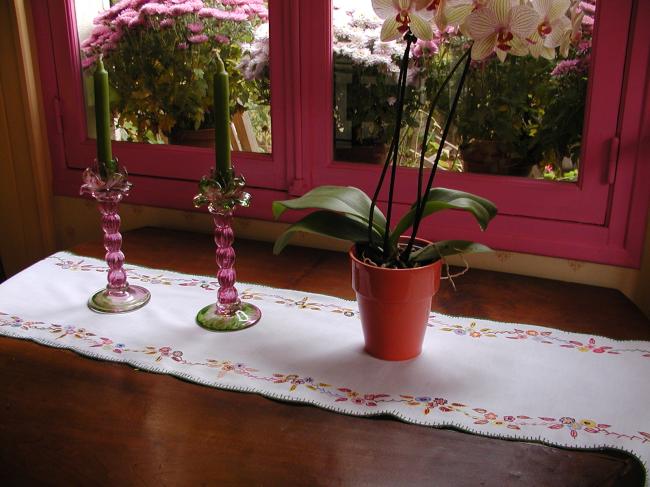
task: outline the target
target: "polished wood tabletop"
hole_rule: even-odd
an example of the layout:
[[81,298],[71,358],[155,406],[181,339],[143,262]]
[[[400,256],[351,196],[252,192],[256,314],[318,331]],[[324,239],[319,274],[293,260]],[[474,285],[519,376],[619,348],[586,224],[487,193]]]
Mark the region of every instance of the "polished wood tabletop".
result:
[[[406,424],[389,417],[367,418],[352,417],[304,405],[288,404],[252,394],[230,392],[186,382],[173,377],[136,370],[127,365],[90,360],[71,352],[16,339],[0,337],[0,485],[261,485],[317,485],[565,486],[643,485],[643,467],[631,456],[614,451],[572,451],[532,443],[492,439],[452,430]],[[443,313],[541,325],[623,339],[650,339],[650,322],[619,291],[474,269],[456,280],[457,292],[445,281],[433,302],[433,309]],[[236,240],[238,280],[352,298],[348,258],[346,254],[289,246],[281,256],[272,256],[271,244]],[[128,263],[198,274],[215,275],[214,245],[209,235],[143,228],[124,235],[124,248]],[[74,247],[78,254],[102,258],[104,252],[99,241]]]

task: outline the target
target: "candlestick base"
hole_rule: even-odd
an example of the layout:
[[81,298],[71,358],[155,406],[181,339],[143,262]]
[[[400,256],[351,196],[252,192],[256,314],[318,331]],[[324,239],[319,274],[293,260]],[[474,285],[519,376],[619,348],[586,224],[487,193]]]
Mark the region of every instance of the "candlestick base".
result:
[[151,296],[148,290],[140,286],[129,285],[124,289],[120,290],[110,289],[103,289],[94,294],[88,301],[88,307],[92,310],[99,313],[123,313],[136,310],[142,307],[149,302]]
[[211,331],[235,331],[248,328],[256,324],[261,319],[261,313],[260,309],[249,303],[243,302],[231,313],[220,313],[218,304],[212,304],[205,307],[199,311],[196,317],[196,321],[199,326]]

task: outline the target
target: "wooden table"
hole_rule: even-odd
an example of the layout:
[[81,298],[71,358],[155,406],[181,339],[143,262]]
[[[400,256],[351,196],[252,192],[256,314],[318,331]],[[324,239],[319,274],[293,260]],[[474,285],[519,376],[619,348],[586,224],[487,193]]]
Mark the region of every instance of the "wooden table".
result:
[[[574,486],[641,485],[644,473],[638,461],[622,453],[570,451],[531,443],[490,439],[454,431],[405,424],[388,417],[369,419],[350,417],[309,406],[291,405],[250,394],[228,392],[181,381],[173,377],[137,371],[126,365],[95,361],[78,355],[16,339],[0,338],[0,485],[374,485],[496,486],[513,485]],[[503,321],[525,322],[623,339],[650,339],[650,323],[621,293],[613,290],[473,269],[457,281],[457,293],[444,284],[432,307],[447,314],[478,316]],[[237,240],[237,273],[240,280],[352,298],[346,254],[290,247],[280,257],[271,256],[271,244]],[[125,235],[125,252],[129,263],[208,275],[215,273],[213,243],[209,236],[156,229],[142,229]],[[99,242],[75,247],[77,253],[101,258],[104,254]]]

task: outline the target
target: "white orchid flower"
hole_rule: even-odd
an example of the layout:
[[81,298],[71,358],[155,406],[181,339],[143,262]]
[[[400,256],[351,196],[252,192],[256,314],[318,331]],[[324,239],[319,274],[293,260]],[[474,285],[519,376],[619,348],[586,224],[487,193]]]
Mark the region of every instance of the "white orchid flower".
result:
[[487,5],[490,0],[447,0],[444,9],[444,14],[447,24],[456,27],[462,27],[469,15],[473,12]]
[[532,0],[532,7],[540,16],[540,22],[536,30],[528,39],[531,44],[529,49],[532,56],[536,58],[541,56],[547,59],[555,59],[556,48],[562,44],[567,32],[571,30],[571,22],[566,14],[570,4],[570,0]]
[[433,21],[439,31],[443,33],[449,24],[446,17],[447,3],[448,0],[429,0],[429,4],[426,6],[426,10],[433,12]]
[[570,11],[570,16],[571,28],[565,32],[560,44],[560,54],[564,57],[568,56],[570,46],[572,45],[578,44],[582,36],[582,21],[585,14],[579,6],[579,2],[574,1]]
[[528,38],[539,24],[539,16],[530,5],[519,5],[518,0],[490,0],[487,5],[472,12],[466,20],[466,26],[468,34],[474,41],[471,53],[472,60],[482,60],[495,51],[499,59],[503,62],[508,53],[519,56],[526,55],[528,51]]
[[384,21],[379,38],[383,41],[389,41],[397,39],[403,35],[410,29],[413,34],[418,38],[424,40],[431,40],[433,37],[433,31],[430,22],[435,12],[425,9],[432,0],[372,0],[372,5],[375,12]]

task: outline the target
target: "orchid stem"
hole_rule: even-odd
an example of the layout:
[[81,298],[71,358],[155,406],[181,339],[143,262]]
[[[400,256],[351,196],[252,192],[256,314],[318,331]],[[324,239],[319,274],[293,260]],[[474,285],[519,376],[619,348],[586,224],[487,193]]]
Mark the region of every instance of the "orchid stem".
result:
[[[438,104],[440,97],[456,71],[464,59],[469,55],[470,51],[468,49],[457,61],[447,76],[439,87],[430,105],[423,135],[420,154],[419,166],[418,171],[417,202],[418,208],[420,204],[422,196],[422,186],[424,171],[424,162],[426,154],[426,149],[428,145],[429,135],[434,112]],[[409,253],[414,239],[410,239],[408,249]]]
[[383,247],[383,258],[385,262],[389,256],[389,248],[390,225],[392,213],[393,201],[399,150],[401,128],[406,88],[406,84],[408,69],[408,64],[411,44],[415,38],[409,31],[405,36],[407,43],[400,67],[400,71],[402,73],[398,100],[397,113],[393,138],[394,142],[393,147],[391,174],[389,186],[388,202]]
[[[393,153],[398,151],[399,140],[399,132],[397,132],[397,136],[393,135],[390,147],[386,157],[382,171],[371,202],[369,215],[368,236],[369,245],[372,247],[373,243],[373,227],[374,213],[390,162],[393,157]],[[397,102],[398,106],[404,104],[401,97],[402,87],[406,80],[406,71],[403,67],[405,58],[407,63],[410,47],[409,35],[407,33],[407,45],[400,68],[397,84]],[[385,238],[382,252],[386,246],[386,240]],[[392,202],[389,198],[389,211]],[[387,224],[385,232],[388,232],[389,227]],[[396,122],[396,130],[400,126]]]
[[[427,184],[426,189],[420,201],[418,199],[413,225],[413,230],[406,249],[404,253],[404,260],[408,262],[410,255],[419,227],[437,169],[439,162],[457,106],[460,96],[471,62],[471,57],[468,56],[471,47],[460,60],[466,57],[465,65],[460,79],[458,83],[452,104],[448,115],[446,119],[445,124],[436,156]],[[447,82],[450,78],[448,76]]]

